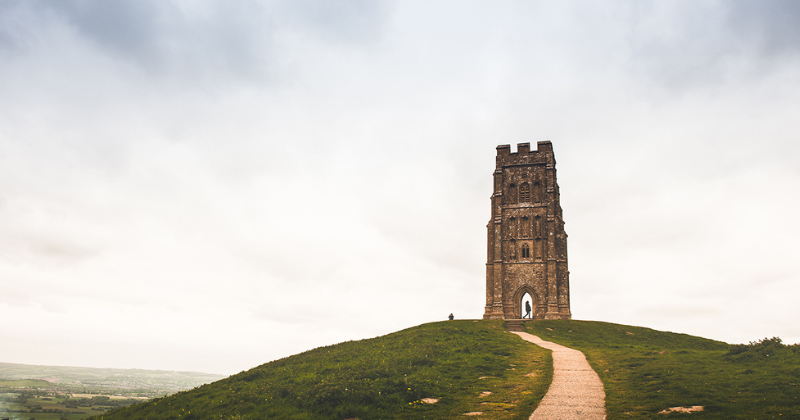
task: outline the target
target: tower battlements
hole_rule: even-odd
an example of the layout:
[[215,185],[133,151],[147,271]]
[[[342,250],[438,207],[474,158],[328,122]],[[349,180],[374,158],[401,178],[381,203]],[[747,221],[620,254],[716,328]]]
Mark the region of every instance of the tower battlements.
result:
[[538,141],[536,150],[530,150],[530,143],[517,143],[517,151],[512,153],[510,144],[496,146],[497,154],[497,168],[499,169],[504,166],[515,165],[546,164],[555,164],[555,162],[552,145],[551,141]]

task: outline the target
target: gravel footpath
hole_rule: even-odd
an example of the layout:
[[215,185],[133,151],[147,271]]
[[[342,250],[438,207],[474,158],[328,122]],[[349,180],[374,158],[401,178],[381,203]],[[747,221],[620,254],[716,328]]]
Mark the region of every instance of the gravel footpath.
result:
[[585,356],[580,351],[543,340],[536,336],[523,332],[511,331],[525,340],[552,351],[554,370],[552,382],[545,396],[528,420],[564,420],[579,419],[584,420],[605,419],[605,396],[603,384],[596,373],[587,362]]

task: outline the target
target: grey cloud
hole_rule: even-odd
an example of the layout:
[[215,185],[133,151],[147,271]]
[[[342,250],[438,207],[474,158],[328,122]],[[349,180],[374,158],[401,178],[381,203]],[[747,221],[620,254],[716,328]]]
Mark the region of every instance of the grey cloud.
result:
[[729,10],[727,18],[727,23],[731,32],[736,33],[741,37],[749,37],[754,40],[757,50],[767,56],[774,56],[786,54],[797,54],[800,50],[800,3],[792,0],[765,0],[756,2],[743,0],[735,0],[727,3]]
[[380,37],[383,25],[388,17],[390,8],[388,2],[381,1],[350,0],[333,2],[321,0],[305,0],[301,1],[279,1],[274,3],[276,8],[286,18],[285,22],[326,39],[332,38],[341,42],[356,43],[369,42]]
[[157,44],[156,35],[159,15],[166,12],[166,7],[158,5],[163,3],[125,0],[112,2],[91,0],[63,2],[65,1],[41,0],[45,5],[61,15],[85,36],[110,50],[135,55],[147,54],[155,49]]
[[633,70],[640,75],[655,80],[665,87],[683,89],[700,86],[715,86],[748,78],[763,76],[780,64],[779,59],[800,52],[800,28],[796,23],[800,17],[800,4],[791,1],[774,0],[763,2],[734,1],[720,4],[712,2],[641,3],[630,10],[629,40],[631,52],[630,64]]
[[730,43],[730,35],[721,17],[713,8],[704,7],[704,3],[693,3],[689,8],[678,8],[667,13],[655,7],[644,7],[633,10],[630,37],[633,67],[636,72],[650,78],[656,79],[663,85],[670,87],[687,87],[720,80],[721,72],[725,71],[725,58],[737,55],[737,45]]
[[35,26],[31,20],[37,13],[22,1],[0,1],[0,52],[21,52],[26,46],[27,40],[33,36],[35,32],[31,27]]
[[154,1],[127,1],[109,2],[94,0],[71,2],[41,0],[47,7],[40,9],[52,11],[82,36],[97,46],[104,54],[115,55],[152,74],[179,74],[183,77],[190,76],[203,77],[222,74],[238,76],[257,76],[266,73],[271,56],[273,26],[268,16],[264,16],[261,8],[251,3],[234,2],[217,5],[212,3],[209,7],[212,18],[199,13],[191,13],[182,10],[173,3]]
[[[11,2],[0,8],[0,19],[13,15],[15,20],[23,20],[16,28],[0,30],[0,47],[14,47],[38,26],[40,30],[55,23],[65,25],[97,47],[102,54],[120,57],[126,62],[151,74],[190,76],[204,78],[225,75],[249,79],[269,79],[280,65],[276,50],[276,34],[281,30],[298,31],[329,45],[338,43],[358,45],[378,39],[388,10],[384,3],[352,0],[334,3],[310,0],[298,2],[288,1],[257,2],[243,1],[201,3],[190,9],[171,2],[126,0],[110,2],[99,0],[70,1],[40,0],[36,2]],[[45,39],[50,43],[62,42],[56,39]]]

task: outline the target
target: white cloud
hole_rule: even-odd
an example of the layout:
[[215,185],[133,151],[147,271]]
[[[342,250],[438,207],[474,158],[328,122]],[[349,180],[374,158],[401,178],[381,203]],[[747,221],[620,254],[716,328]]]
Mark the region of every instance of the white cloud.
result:
[[740,342],[778,335],[788,342],[800,342],[792,296],[796,294],[800,171],[797,165],[797,54],[782,39],[784,16],[757,9],[748,32],[733,31],[751,5],[736,3],[502,3],[349,3],[333,9],[327,4],[284,2],[249,4],[139,2],[110,5],[17,2],[0,7],[0,113],[0,318],[18,320],[0,331],[7,343],[0,358],[10,362],[176,369],[231,373],[316,346],[377,335],[455,314],[459,318],[480,318],[484,304],[485,236],[496,144],[553,140],[569,244],[574,317],[649,326]]

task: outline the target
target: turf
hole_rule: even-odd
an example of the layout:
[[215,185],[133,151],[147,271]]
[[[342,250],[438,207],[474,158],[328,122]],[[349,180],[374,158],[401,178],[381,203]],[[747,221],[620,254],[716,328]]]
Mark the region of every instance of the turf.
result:
[[[110,412],[97,418],[116,419],[396,419],[463,419],[465,413],[482,412],[481,419],[526,419],[543,396],[552,378],[551,354],[506,332],[501,321],[452,321],[422,325],[382,337],[324,347],[262,365],[229,378],[188,391]],[[784,346],[778,338],[766,339],[746,345],[735,345],[687,335],[598,321],[525,321],[528,332],[583,352],[606,386],[608,419],[689,417],[701,419],[739,419],[800,418],[800,346]],[[702,412],[659,414],[670,407],[703,406]],[[435,404],[422,403],[423,398],[438,398]]]
[[[324,347],[265,364],[223,380],[188,391],[110,412],[98,418],[109,419],[336,419],[446,419],[463,418],[464,413],[483,412],[482,419],[526,419],[543,396],[552,377],[552,360],[548,352],[507,332],[501,321],[448,321],[426,324],[381,337]],[[436,403],[424,403],[425,398],[439,399]]]
[[[725,343],[682,334],[656,331],[651,329],[599,322],[579,321],[531,321],[524,324],[529,332],[547,340],[581,350],[604,383],[607,396],[606,406],[609,419],[690,417],[700,419],[741,419],[800,418],[800,354],[796,346],[783,346],[779,339],[765,340],[747,345],[731,346]],[[663,410],[673,407],[684,407],[703,406],[703,412],[658,414]]]

